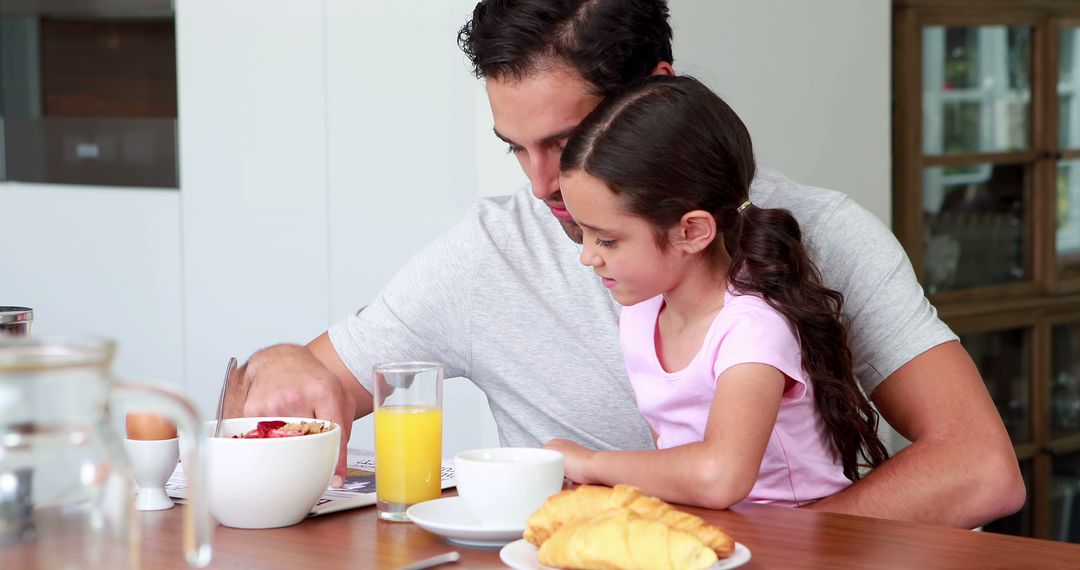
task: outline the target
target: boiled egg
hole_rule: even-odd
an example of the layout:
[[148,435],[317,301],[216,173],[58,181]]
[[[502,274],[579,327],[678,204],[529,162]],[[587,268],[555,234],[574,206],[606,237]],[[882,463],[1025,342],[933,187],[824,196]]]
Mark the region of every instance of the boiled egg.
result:
[[155,414],[141,413],[129,413],[126,418],[126,430],[128,439],[139,440],[164,440],[177,438],[177,431],[174,424]]

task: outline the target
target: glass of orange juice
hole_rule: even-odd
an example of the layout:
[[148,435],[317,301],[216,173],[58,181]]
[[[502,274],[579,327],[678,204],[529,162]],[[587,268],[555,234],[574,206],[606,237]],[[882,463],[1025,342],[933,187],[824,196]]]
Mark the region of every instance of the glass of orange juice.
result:
[[442,435],[442,399],[443,365],[433,362],[397,362],[374,366],[375,466],[378,517],[388,520],[404,522],[409,520],[405,510],[411,505],[441,497]]

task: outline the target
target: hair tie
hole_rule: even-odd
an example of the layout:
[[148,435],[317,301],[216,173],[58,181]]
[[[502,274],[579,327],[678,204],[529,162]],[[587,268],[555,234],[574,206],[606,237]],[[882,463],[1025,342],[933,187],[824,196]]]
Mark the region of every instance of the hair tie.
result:
[[752,204],[751,200],[747,199],[741,205],[737,207],[737,213],[742,213],[748,206],[752,205]]

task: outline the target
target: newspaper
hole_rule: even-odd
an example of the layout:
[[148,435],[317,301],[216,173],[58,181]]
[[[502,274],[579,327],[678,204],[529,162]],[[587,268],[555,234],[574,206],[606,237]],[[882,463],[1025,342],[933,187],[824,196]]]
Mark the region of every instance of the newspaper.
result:
[[[375,469],[375,456],[372,451],[349,448],[345,482],[341,489],[328,488],[310,512],[309,517],[376,504]],[[178,465],[166,485],[167,494],[182,503],[187,499],[187,485],[182,463]],[[453,464],[452,460],[444,460],[441,473],[443,489],[455,486]]]

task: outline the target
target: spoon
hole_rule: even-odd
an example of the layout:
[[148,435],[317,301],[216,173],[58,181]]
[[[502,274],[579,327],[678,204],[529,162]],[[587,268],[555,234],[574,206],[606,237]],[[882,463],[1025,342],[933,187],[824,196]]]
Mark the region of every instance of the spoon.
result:
[[222,386],[216,413],[216,419],[213,437],[220,437],[221,427],[224,410],[224,402],[230,378],[237,366],[237,361],[235,357],[230,357]]
[[457,551],[452,551],[441,555],[433,556],[399,568],[398,570],[422,570],[445,564],[455,563],[460,559],[460,555]]

